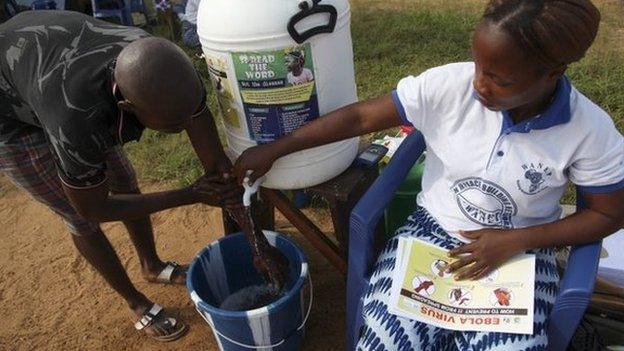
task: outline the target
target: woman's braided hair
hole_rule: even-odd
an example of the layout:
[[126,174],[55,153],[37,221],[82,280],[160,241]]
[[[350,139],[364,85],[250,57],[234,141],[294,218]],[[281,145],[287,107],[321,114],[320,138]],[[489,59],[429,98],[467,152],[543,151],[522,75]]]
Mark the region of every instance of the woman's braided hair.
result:
[[483,16],[485,22],[500,26],[516,41],[517,45],[531,57],[544,69],[550,69],[565,66],[582,58],[595,39],[600,21],[600,13],[590,0],[491,0],[487,6]]

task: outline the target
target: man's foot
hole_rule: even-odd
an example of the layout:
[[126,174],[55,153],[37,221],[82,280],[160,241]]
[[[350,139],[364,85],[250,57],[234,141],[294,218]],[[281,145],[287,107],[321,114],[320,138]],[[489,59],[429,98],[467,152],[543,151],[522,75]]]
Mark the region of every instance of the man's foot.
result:
[[135,328],[140,331],[144,331],[149,336],[156,340],[165,342],[177,340],[185,334],[189,327],[184,323],[168,315],[159,304],[152,304],[151,306],[139,308],[135,310],[135,314],[139,319],[135,324]]
[[188,265],[181,265],[175,262],[161,262],[161,264],[150,270],[144,269],[143,274],[144,278],[149,282],[155,283],[172,284],[178,284],[182,285],[186,284],[186,276],[188,268]]

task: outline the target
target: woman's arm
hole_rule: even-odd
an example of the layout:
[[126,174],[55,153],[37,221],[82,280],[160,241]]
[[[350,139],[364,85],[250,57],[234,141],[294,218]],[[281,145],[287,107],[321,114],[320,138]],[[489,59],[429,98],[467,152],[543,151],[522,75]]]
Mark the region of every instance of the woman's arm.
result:
[[277,159],[294,152],[342,140],[372,132],[398,126],[402,123],[390,94],[371,100],[355,103],[339,109],[319,118],[314,121],[290,134],[271,143],[254,147],[245,151],[235,163],[235,174],[241,182],[247,170],[254,171],[250,177],[252,181],[266,173]]
[[456,257],[462,255],[457,262],[453,263],[449,268],[450,272],[455,272],[470,264],[474,264],[458,274],[456,279],[478,279],[484,276],[516,254],[532,249],[576,245],[590,243],[601,239],[617,231],[624,223],[624,188],[610,193],[598,194],[584,193],[584,198],[588,207],[565,218],[550,223],[524,228],[509,230],[487,229],[460,233],[464,236],[474,241],[450,251],[451,256]]

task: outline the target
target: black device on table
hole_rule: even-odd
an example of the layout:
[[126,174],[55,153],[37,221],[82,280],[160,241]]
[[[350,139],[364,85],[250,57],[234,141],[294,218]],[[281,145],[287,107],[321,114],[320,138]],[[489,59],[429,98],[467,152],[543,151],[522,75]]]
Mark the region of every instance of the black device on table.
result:
[[388,151],[388,148],[382,145],[372,144],[367,147],[357,156],[355,160],[355,164],[361,166],[368,168],[374,166],[385,156]]

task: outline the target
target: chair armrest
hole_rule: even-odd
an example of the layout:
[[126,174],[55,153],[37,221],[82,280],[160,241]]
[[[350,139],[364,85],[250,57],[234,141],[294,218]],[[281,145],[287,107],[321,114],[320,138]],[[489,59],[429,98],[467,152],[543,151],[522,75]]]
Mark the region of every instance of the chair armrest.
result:
[[600,255],[601,247],[601,241],[594,243],[576,246],[572,248],[564,274],[560,282],[559,294],[551,312],[548,330],[550,350],[565,350],[588,306],[593,291],[596,278]]
[[426,148],[424,139],[421,133],[414,131],[403,142],[393,156],[389,164],[366,192],[353,209],[350,217],[349,262],[350,267],[358,267],[357,271],[358,275],[366,273],[372,264],[375,229],[381,216],[410,170]]
[[353,350],[357,337],[357,332],[361,323],[361,299],[369,271],[372,265],[374,257],[375,228],[384,210],[393,198],[398,188],[411,168],[421,155],[425,148],[424,138],[420,132],[414,131],[405,139],[393,156],[390,162],[373,184],[359,201],[351,213],[350,224],[347,288],[347,350]]
[[[578,326],[588,306],[594,287],[599,263],[602,241],[572,247],[564,273],[560,282],[559,293],[551,312],[548,329],[549,341],[549,350],[565,350]],[[577,205],[577,210],[586,207],[581,189],[577,187],[576,191]]]

